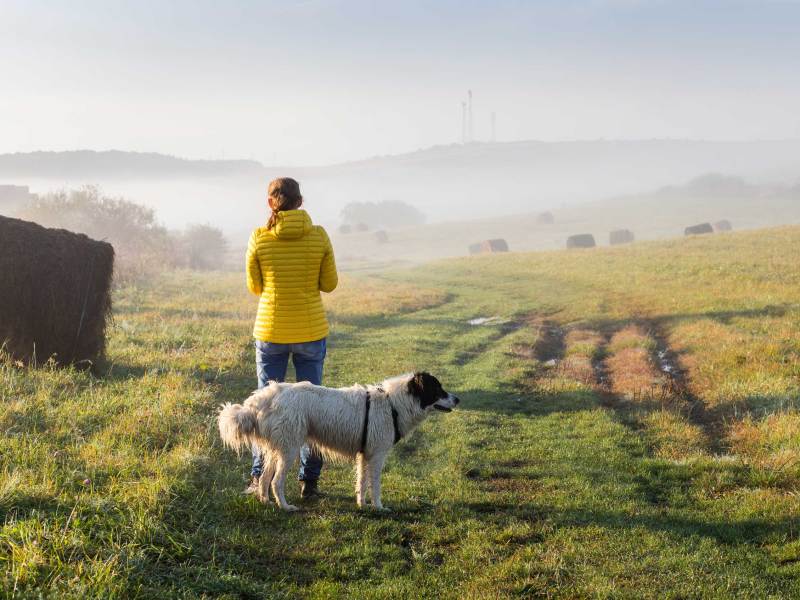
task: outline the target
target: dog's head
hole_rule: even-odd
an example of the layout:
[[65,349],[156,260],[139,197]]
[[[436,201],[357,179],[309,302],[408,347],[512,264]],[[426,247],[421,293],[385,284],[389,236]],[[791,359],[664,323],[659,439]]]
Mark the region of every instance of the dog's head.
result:
[[407,392],[419,402],[420,406],[423,410],[435,409],[446,412],[450,412],[460,401],[458,397],[444,390],[438,379],[432,375],[426,372],[416,372],[410,378],[407,385]]

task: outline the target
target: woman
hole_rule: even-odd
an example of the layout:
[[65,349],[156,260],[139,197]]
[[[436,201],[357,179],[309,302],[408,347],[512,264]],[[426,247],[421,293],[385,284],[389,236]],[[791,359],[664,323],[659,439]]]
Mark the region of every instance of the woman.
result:
[[[262,389],[271,380],[284,381],[290,355],[295,368],[297,381],[308,381],[317,385],[321,384],[329,328],[319,292],[331,292],[337,287],[338,279],[332,246],[326,231],[320,226],[315,226],[302,206],[303,200],[298,182],[290,177],[272,180],[268,189],[268,204],[272,213],[265,227],[255,228],[249,240],[246,258],[248,289],[260,298],[254,330],[258,387]],[[318,495],[318,481],[322,466],[322,458],[305,445],[301,453],[300,479],[302,498],[308,498]],[[259,450],[254,447],[250,486],[244,492],[255,493],[262,470],[262,458]]]

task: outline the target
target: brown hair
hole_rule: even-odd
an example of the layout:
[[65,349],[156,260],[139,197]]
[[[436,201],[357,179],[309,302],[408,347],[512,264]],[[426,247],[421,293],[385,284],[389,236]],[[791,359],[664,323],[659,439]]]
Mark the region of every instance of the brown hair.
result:
[[282,177],[271,181],[268,188],[268,198],[271,198],[273,203],[272,212],[267,224],[267,229],[271,230],[276,224],[279,211],[294,210],[298,208],[302,205],[303,198],[300,192],[300,187],[298,182],[294,179],[287,177]]

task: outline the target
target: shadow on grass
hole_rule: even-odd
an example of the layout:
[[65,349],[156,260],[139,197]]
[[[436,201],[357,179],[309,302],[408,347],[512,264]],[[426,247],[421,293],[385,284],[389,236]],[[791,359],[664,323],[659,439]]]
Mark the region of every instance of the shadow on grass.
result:
[[152,369],[139,365],[131,365],[109,362],[104,369],[99,375],[100,379],[111,381],[118,381],[130,379],[138,379],[142,377]]
[[457,320],[431,316],[418,316],[428,311],[438,309],[451,302],[456,297],[451,294],[447,294],[444,299],[440,302],[416,308],[411,308],[388,314],[361,315],[357,314],[339,314],[335,310],[331,310],[330,318],[332,322],[357,328],[370,330],[414,323],[434,324],[451,326],[462,322]]
[[633,530],[644,529],[654,532],[665,533],[672,537],[680,539],[695,536],[710,538],[723,545],[758,545],[785,538],[789,532],[796,532],[800,526],[800,517],[771,520],[755,518],[732,520],[697,518],[661,511],[657,514],[635,513],[588,508],[564,508],[533,503],[514,503],[475,502],[456,505],[477,517],[501,524],[517,520],[539,522],[546,522],[558,528],[575,527],[600,528],[608,530]]
[[552,392],[546,390],[522,391],[510,385],[504,385],[502,390],[469,390],[457,392],[462,402],[458,408],[465,410],[480,411],[501,416],[519,415],[538,416],[544,416],[554,413],[571,413],[597,409],[600,405],[597,398],[591,391],[585,390],[564,391]]
[[[309,503],[298,503],[295,469],[287,482],[287,499],[301,507],[300,513],[287,513],[277,508],[273,502],[263,505],[253,498],[241,496],[241,465],[216,447],[211,454],[180,473],[165,496],[166,504],[149,532],[145,555],[129,575],[127,587],[155,595],[190,590],[197,595],[231,593],[241,597],[268,597],[291,588],[305,588],[320,580],[335,581],[345,584],[380,578],[381,556],[401,564],[401,571],[411,567],[409,540],[414,527],[425,514],[433,514],[431,503],[417,502],[395,506],[387,513],[356,508],[354,494],[343,493],[341,485],[328,487],[324,499]],[[339,559],[352,553],[352,561],[343,569]],[[385,539],[374,539],[383,530]]]
[[691,322],[708,319],[713,320],[725,325],[730,325],[733,320],[739,318],[750,319],[768,317],[782,317],[791,311],[800,310],[800,305],[788,303],[769,305],[755,309],[727,310],[718,311],[716,310],[692,313],[682,313],[650,316],[644,315],[634,315],[630,317],[619,319],[596,319],[580,323],[583,327],[596,329],[602,332],[615,332],[633,323],[654,323],[660,326],[673,326],[678,323]]
[[[583,461],[575,466],[581,477],[597,490],[608,489],[611,483],[621,484],[630,491],[625,493],[625,501],[635,501],[635,509],[613,511],[613,502],[592,496],[584,507],[548,505],[531,499],[537,484],[537,476],[526,473],[525,459],[485,465],[467,472],[466,476],[479,484],[484,491],[513,491],[520,502],[510,502],[500,494],[491,494],[500,501],[458,502],[455,507],[471,512],[475,517],[496,523],[505,528],[517,520],[544,522],[556,527],[598,527],[609,530],[632,530],[641,529],[664,533],[676,538],[695,536],[710,538],[723,545],[747,545],[754,548],[765,543],[784,541],[787,536],[796,540],[800,526],[800,516],[768,518],[754,517],[737,518],[727,515],[709,516],[706,507],[695,499],[695,492],[711,482],[717,492],[745,489],[752,485],[752,477],[747,467],[736,463],[696,463],[679,464],[655,460],[635,461],[626,469],[611,465],[592,465]],[[631,458],[636,458],[636,446],[626,449]],[[515,485],[491,485],[498,482],[502,484],[510,482]]]
[[499,325],[490,332],[486,337],[476,344],[466,349],[457,352],[452,360],[453,364],[457,366],[462,367],[484,354],[488,349],[501,340],[518,330],[524,324],[516,321],[509,321]]
[[14,520],[23,520],[35,513],[48,516],[58,514],[69,515],[73,507],[50,496],[39,494],[22,493],[15,491],[3,496],[0,500],[0,521],[7,523]]

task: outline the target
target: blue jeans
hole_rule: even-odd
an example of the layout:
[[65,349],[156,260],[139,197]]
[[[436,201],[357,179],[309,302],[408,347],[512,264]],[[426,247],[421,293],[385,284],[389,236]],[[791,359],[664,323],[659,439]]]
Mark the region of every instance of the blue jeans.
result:
[[[284,382],[290,355],[295,369],[297,382],[306,381],[316,385],[321,385],[323,372],[323,364],[326,354],[326,338],[318,341],[292,344],[283,344],[255,341],[256,363],[259,389],[265,387],[269,381]],[[321,457],[306,444],[301,451],[299,477],[301,481],[319,479],[323,462]],[[252,450],[253,454],[253,464],[250,474],[259,478],[263,469],[263,460],[260,450],[254,446]]]

